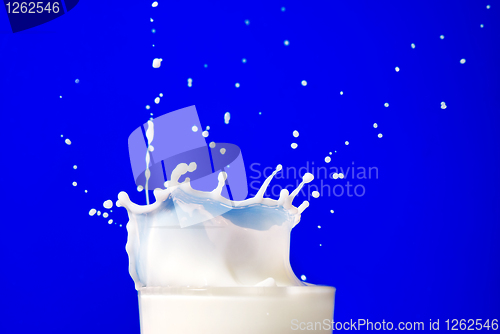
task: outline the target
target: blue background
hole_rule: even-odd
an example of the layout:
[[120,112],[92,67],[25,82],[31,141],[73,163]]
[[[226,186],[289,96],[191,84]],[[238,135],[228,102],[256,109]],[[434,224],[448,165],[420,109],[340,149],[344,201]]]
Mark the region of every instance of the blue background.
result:
[[[499,28],[498,1],[421,1],[223,2],[160,1],[156,9],[150,2],[82,1],[63,17],[24,32],[11,34],[6,13],[0,9],[0,111],[4,125],[0,134],[2,142],[2,283],[3,287],[1,333],[139,333],[139,318],[136,292],[129,274],[126,247],[126,211],[115,207],[110,216],[117,224],[109,225],[106,218],[87,215],[91,208],[102,209],[104,200],[115,199],[119,191],[127,191],[135,202],[145,203],[144,193],[136,192],[129,161],[127,136],[150,117],[195,104],[203,126],[211,126],[209,141],[236,143],[242,150],[246,165],[301,167],[307,165],[347,168],[351,166],[378,167],[378,180],[327,180],[327,184],[362,184],[366,189],[365,197],[325,196],[313,200],[292,233],[291,264],[297,276],[306,275],[308,282],[336,286],[335,321],[364,318],[374,321],[424,321],[453,318],[488,319],[500,316],[500,167]],[[153,58],[163,58],[161,69],[151,67]],[[293,178],[272,183],[284,186],[297,183]],[[223,122],[225,111],[232,114],[229,126]],[[329,151],[333,152],[331,164],[323,162]],[[160,93],[165,95],[157,106],[153,100]],[[293,129],[301,133],[297,139],[292,136]],[[187,78],[193,78],[193,87],[188,87]],[[67,137],[74,143],[69,146],[63,142]],[[248,167],[248,176],[256,176]]]

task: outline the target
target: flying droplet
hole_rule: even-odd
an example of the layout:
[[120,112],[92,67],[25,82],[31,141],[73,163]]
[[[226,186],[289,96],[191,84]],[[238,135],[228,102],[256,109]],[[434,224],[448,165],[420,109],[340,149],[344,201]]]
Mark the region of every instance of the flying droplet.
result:
[[307,81],[306,80],[302,80],[301,84],[303,85],[301,86],[307,86]]
[[339,173],[338,175],[340,179],[343,179],[344,178],[344,174],[343,173]]
[[375,122],[373,125],[374,128],[377,128],[378,126],[377,122],[376,124]]
[[159,104],[160,100],[160,97],[156,97],[155,99],[155,103],[158,104]]
[[223,156],[226,152],[226,149],[225,148],[221,148],[220,151],[220,152]]
[[245,20],[245,24],[248,25],[250,24],[250,22],[247,18],[247,20]]
[[77,186],[77,182],[76,181],[72,183],[73,186]]
[[306,280],[306,276],[305,275],[301,275],[301,278],[304,282]]
[[81,81],[78,79],[76,79],[75,82],[77,84]]
[[148,111],[150,109],[150,105],[146,105],[145,109],[146,108]]
[[281,11],[284,12],[286,10],[285,7],[281,7]]
[[399,67],[395,67],[395,71],[398,72],[400,71],[400,68]]
[[466,60],[467,59],[462,58],[460,61],[461,64],[465,64]]
[[329,212],[333,214],[334,212],[334,210],[329,210],[331,211]]
[[288,41],[290,40],[285,40],[284,43],[285,46],[288,46],[290,42]]
[[446,37],[444,35],[440,35],[440,39],[444,39]]
[[349,145],[349,141],[345,141],[345,145]]
[[92,216],[94,216],[96,213],[97,212],[96,209],[92,209],[89,211],[89,215]]
[[413,42],[411,45],[412,50],[413,49],[415,49],[415,45]]
[[334,179],[338,179],[339,176],[338,173],[333,173],[332,178]]
[[209,136],[209,132],[207,131],[203,131],[202,134],[202,136],[206,138],[207,137]]
[[298,144],[296,143],[292,143],[291,145],[292,149],[296,149],[298,146]]
[[193,132],[197,132],[198,130],[198,128],[195,124],[192,128],[192,129]]
[[235,83],[235,87],[238,88],[240,87],[240,83]]
[[299,136],[299,132],[296,130],[293,131],[293,136],[297,138]]
[[158,95],[161,97],[163,97],[163,94],[161,93]]
[[103,213],[103,218],[106,218],[110,215],[106,212]]
[[153,68],[160,68],[162,60],[161,58],[155,58],[153,61],[153,65],[152,63]]
[[142,192],[144,188],[142,187],[144,186],[140,185],[137,187],[137,191],[140,192]]
[[107,200],[103,203],[103,207],[107,209],[111,209],[113,206],[113,202],[111,200]]
[[108,222],[108,224],[112,224],[113,222],[113,220],[111,218]]
[[152,7],[157,7],[158,6],[158,2],[156,1],[155,0],[152,4]]
[[330,163],[331,161],[331,157],[327,156],[326,158],[325,156],[325,161],[326,163]]
[[73,168],[74,169],[76,170],[77,169],[77,165],[74,165]]
[[227,111],[224,115],[224,120],[225,124],[229,124],[230,118],[231,118],[231,114],[228,112]]
[[314,198],[319,198],[320,195],[318,191],[314,191],[313,190],[312,195]]
[[378,136],[378,138],[382,138],[383,137],[382,133],[379,133]]
[[389,107],[389,104],[388,103],[384,103],[384,107]]
[[243,63],[246,63],[247,61],[246,57],[245,59],[244,57],[242,60]]
[[101,211],[97,211],[97,215],[100,216],[101,216]]
[[211,149],[215,148],[216,144],[215,142],[212,142],[209,144],[210,148],[213,148]]
[[66,139],[65,142],[67,145],[71,145],[72,143],[70,139]]

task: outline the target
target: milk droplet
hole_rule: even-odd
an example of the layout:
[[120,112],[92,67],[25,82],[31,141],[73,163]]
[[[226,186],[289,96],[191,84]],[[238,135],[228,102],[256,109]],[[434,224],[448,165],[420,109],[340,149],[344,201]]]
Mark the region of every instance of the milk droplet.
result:
[[88,193],[88,191],[86,190],[83,192]]
[[306,276],[305,275],[301,275],[301,278],[304,282],[306,280]]
[[340,95],[343,95],[343,91],[340,91]]
[[328,155],[326,158],[325,156],[325,161],[326,163],[330,163],[331,161],[331,159]]
[[65,142],[67,145],[71,145],[72,143],[70,139],[66,139]]
[[106,212],[104,213],[103,214],[103,218],[107,218],[108,217],[108,213]]
[[480,24],[480,28],[484,28],[484,24]]
[[289,40],[285,40],[284,43],[285,46],[288,46],[289,44]]
[[226,149],[225,148],[221,148],[220,151],[220,153],[224,155],[226,153]]
[[158,6],[158,2],[156,1],[152,3],[152,7],[157,7]]
[[329,210],[331,211],[329,212],[333,214],[334,212],[334,210]]
[[395,71],[398,72],[400,71],[400,68],[399,67],[395,67]]
[[440,35],[440,39],[444,39],[446,37],[444,35]]
[[349,141],[345,141],[345,145],[349,145]]
[[378,136],[378,138],[382,138],[383,137],[382,133],[379,133]]
[[281,7],[281,11],[284,12],[285,11],[285,7]]
[[113,202],[111,200],[107,200],[103,203],[103,207],[107,209],[111,209],[113,206]]
[[159,97],[163,97],[163,94],[161,93],[160,92]]
[[299,132],[296,130],[293,131],[293,136],[296,137],[300,136],[299,135]]
[[245,59],[244,57],[242,60],[243,63],[246,63],[247,61],[246,57]]
[[97,211],[97,215],[100,216],[101,215],[101,211]]
[[158,97],[155,98],[155,103],[158,104],[159,104],[160,100],[160,98]]
[[338,174],[339,178],[343,179],[344,178],[344,174],[342,173],[340,173]]
[[206,126],[206,130],[210,130],[210,126]]
[[197,132],[198,130],[198,128],[195,124],[192,128],[192,129],[193,132]]
[[112,224],[113,222],[113,220],[111,218],[108,222],[108,224]]
[[72,183],[73,186],[77,186],[77,182],[76,181]]
[[211,149],[215,148],[216,144],[215,142],[212,142],[209,144],[210,148],[213,148]]
[[247,18],[247,20],[245,20],[245,24],[248,25],[250,24],[250,22]]
[[236,83],[235,86],[237,88],[241,87],[240,86],[240,83]]
[[310,173],[305,173],[303,177],[302,178],[304,183],[309,183],[314,179],[314,175]]
[[226,112],[224,115],[224,120],[225,124],[229,124],[229,123],[231,116],[229,112]]
[[338,173],[333,173],[332,178],[334,179],[338,179],[339,175],[338,177]]
[[92,216],[94,216],[96,213],[97,212],[96,209],[92,209],[89,211],[89,215]]
[[150,18],[150,22],[153,22],[153,20],[154,19]]
[[306,86],[307,85],[307,81],[306,80],[302,80],[301,84],[303,85],[301,86]]
[[144,188],[142,187],[144,186],[140,185],[137,187],[137,191],[140,192],[142,192]]
[[388,103],[384,103],[384,107],[389,107],[389,104]]
[[73,168],[74,169],[76,170],[77,169],[77,165],[74,165]]
[[319,198],[320,195],[318,191],[314,191],[313,190],[312,195],[314,198]]
[[153,68],[160,68],[162,60],[161,58],[155,58],[153,61],[153,65],[152,63]]
[[411,45],[412,50],[413,49],[415,49],[415,45],[413,42]]
[[375,122],[373,125],[374,128],[377,128],[378,126],[377,122],[376,124]]
[[77,84],[81,81],[78,79],[76,79],[75,82]]
[[148,111],[150,109],[150,105],[146,105],[145,109],[146,108]]
[[464,58],[460,60],[461,65],[462,64],[465,64],[466,60],[466,58],[465,60]]
[[202,134],[202,136],[206,138],[207,137],[209,136],[209,132],[207,131],[203,131]]
[[489,5],[487,5],[486,8],[489,9],[492,7]]
[[298,144],[296,143],[292,143],[291,145],[292,149],[296,149],[298,146]]
[[318,229],[321,229],[321,227],[322,226],[318,225]]

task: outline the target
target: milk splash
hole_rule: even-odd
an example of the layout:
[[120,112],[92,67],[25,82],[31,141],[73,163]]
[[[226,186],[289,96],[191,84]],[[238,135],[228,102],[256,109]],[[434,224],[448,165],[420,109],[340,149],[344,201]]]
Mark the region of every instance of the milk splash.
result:
[[291,268],[289,260],[290,237],[291,229],[299,223],[303,211],[308,207],[309,203],[305,201],[297,208],[291,203],[304,185],[312,181],[314,177],[311,173],[305,173],[299,186],[290,195],[287,189],[282,190],[278,200],[263,197],[274,176],[282,169],[281,165],[267,178],[254,198],[238,201],[232,201],[222,196],[221,192],[226,183],[227,173],[219,172],[217,188],[210,192],[199,191],[192,188],[188,176],[183,182],[179,182],[180,177],[197,169],[196,163],[181,163],[173,170],[170,180],[166,183],[167,189],[154,189],[155,202],[144,206],[133,204],[126,193],[120,191],[116,205],[127,210],[130,219],[127,225],[128,237],[126,248],[129,258],[129,271],[137,290],[143,287],[216,287],[247,286],[299,286],[306,285],[297,278]]

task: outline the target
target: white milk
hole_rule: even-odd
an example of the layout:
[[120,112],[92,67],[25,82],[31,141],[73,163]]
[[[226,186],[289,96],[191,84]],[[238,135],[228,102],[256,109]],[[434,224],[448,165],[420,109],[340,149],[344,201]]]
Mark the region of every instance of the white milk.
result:
[[301,213],[310,205],[306,200],[297,208],[291,204],[304,184],[312,181],[314,177],[309,173],[304,174],[302,183],[291,194],[285,189],[281,191],[279,200],[264,198],[265,192],[275,174],[282,169],[281,164],[266,180],[254,198],[241,201],[232,201],[220,196],[228,174],[220,171],[217,186],[212,192],[197,191],[192,188],[187,177],[183,183],[178,182],[181,176],[196,169],[196,163],[186,164],[182,163],[175,168],[166,189],[155,189],[154,194],[156,201],[150,205],[142,206],[132,203],[125,192],[120,193],[116,204],[126,208],[129,214],[127,249],[129,257],[129,271],[139,293],[141,324],[141,334],[174,333],[257,333],[261,334],[294,333],[291,321],[308,322],[322,322],[326,319],[332,320],[335,288],[305,284],[295,276],[289,262],[290,237],[291,229],[300,222]]

